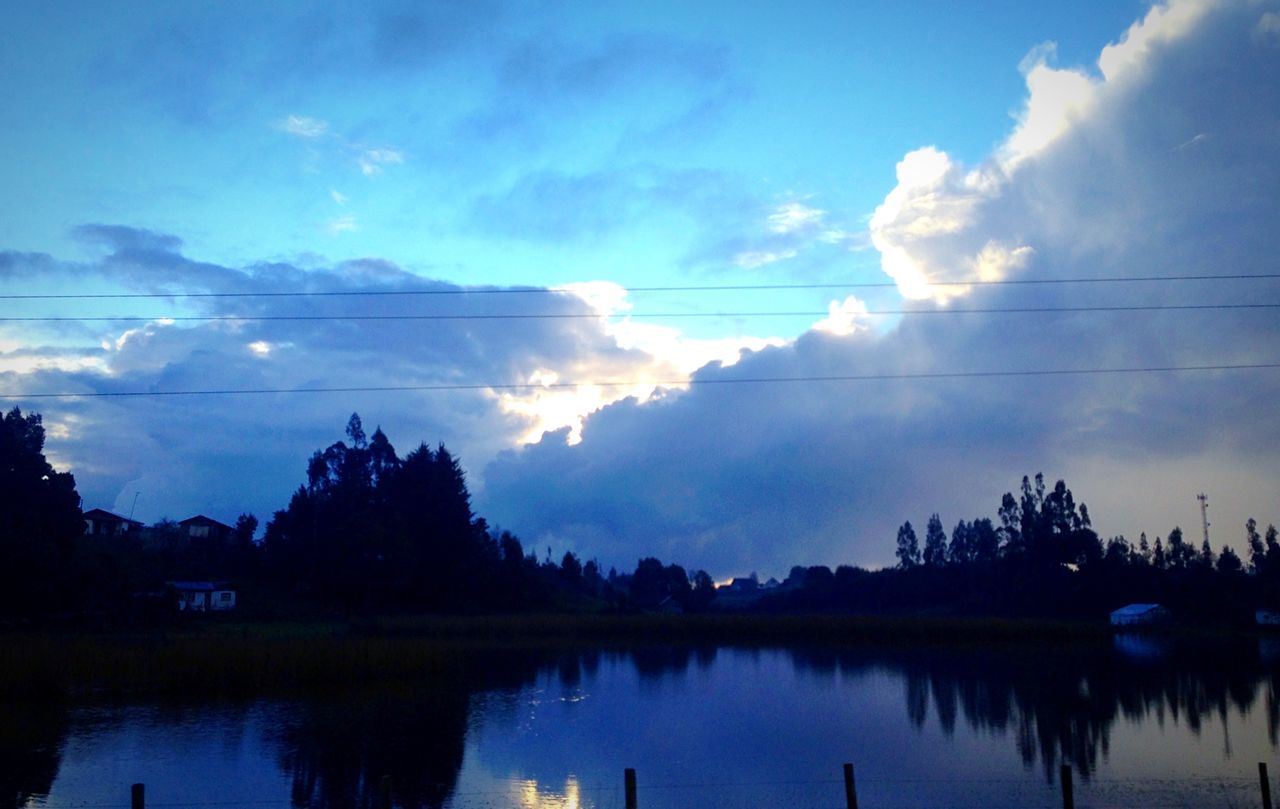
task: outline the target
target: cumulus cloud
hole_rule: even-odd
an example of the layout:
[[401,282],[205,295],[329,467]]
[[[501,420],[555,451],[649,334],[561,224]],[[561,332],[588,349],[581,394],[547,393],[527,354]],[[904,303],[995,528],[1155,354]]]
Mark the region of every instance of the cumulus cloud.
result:
[[[185,256],[180,238],[139,228],[94,223],[74,232],[96,252],[84,263],[4,253],[18,277],[31,277],[24,267],[109,289],[162,294],[160,298],[110,305],[94,314],[146,315],[147,321],[0,326],[0,394],[58,425],[57,459],[76,473],[86,502],[105,507],[131,502],[134,491],[143,491],[138,514],[146,519],[203,511],[229,521],[243,510],[265,516],[285,502],[310,451],[335,439],[349,412],[356,409],[400,443],[444,440],[468,462],[477,491],[485,485],[479,470],[498,452],[557,431],[577,441],[586,415],[621,399],[652,401],[686,385],[690,373],[712,361],[728,367],[750,352],[784,342],[779,338],[694,339],[671,327],[631,319],[627,290],[607,281],[580,283],[552,293],[509,296],[467,290],[411,274],[390,261],[368,258],[308,267],[273,261],[234,268]],[[479,315],[478,320],[394,321],[346,320],[343,314],[392,315]],[[353,389],[345,394],[186,395],[205,390],[314,390],[334,387]],[[24,394],[70,393],[110,394],[142,392],[182,395],[25,399]],[[491,320],[488,315],[530,311],[574,318]],[[424,384],[461,385],[460,390],[386,392],[376,390]],[[368,295],[410,289],[448,293],[419,297]],[[293,292],[324,293],[316,297],[278,295]],[[220,318],[206,322],[183,320],[192,316]]]
[[[544,430],[578,425],[586,412],[640,390],[654,391],[653,378],[682,380],[680,364],[618,343],[605,318],[494,320],[483,317],[513,310],[509,296],[478,293],[414,275],[385,260],[364,259],[305,269],[278,261],[237,268],[196,261],[176,251],[181,240],[162,234],[116,226],[91,226],[77,232],[111,246],[107,255],[79,264],[48,258],[67,277],[141,291],[161,288],[174,298],[131,302],[112,311],[151,316],[145,323],[79,323],[74,334],[34,326],[11,336],[0,330],[0,393],[10,403],[41,412],[60,429],[56,456],[75,473],[86,502],[108,508],[142,490],[138,513],[148,520],[203,511],[227,521],[243,510],[267,517],[299,482],[309,452],[335,440],[353,409],[379,425],[406,451],[419,441],[445,441],[476,471],[494,454]],[[173,392],[220,390],[305,390],[351,387],[347,394],[192,395],[25,399],[23,394]],[[592,297],[585,292],[533,294],[514,308],[554,315],[581,313]],[[380,321],[343,319],[344,314],[392,315],[403,313],[482,316],[475,320]],[[277,296],[278,292],[377,293],[413,289],[448,293],[415,298],[369,295]],[[378,388],[439,384],[463,387],[458,390],[386,392]],[[235,293],[228,296],[184,298],[182,292]],[[575,384],[630,380],[636,387]],[[182,321],[191,315],[223,318],[212,322]],[[574,384],[543,391],[542,381]]]
[[[1274,506],[1274,482],[1280,472],[1280,425],[1264,415],[1280,391],[1275,371],[947,377],[954,373],[1168,367],[1273,362],[1280,347],[1280,325],[1259,312],[1070,312],[996,316],[934,312],[963,296],[967,308],[1270,301],[1280,290],[1275,281],[979,285],[979,281],[1271,272],[1280,243],[1280,142],[1266,134],[1280,132],[1280,52],[1258,38],[1256,4],[1177,2],[1154,8],[1099,56],[1097,74],[1051,68],[1044,49],[1023,65],[1029,96],[1007,139],[976,167],[964,167],[936,146],[913,151],[898,166],[898,181],[869,221],[885,272],[926,312],[906,316],[886,335],[860,328],[859,302],[835,303],[828,318],[798,341],[748,354],[733,367],[707,366],[689,388],[646,401],[618,401],[586,419],[576,445],[558,432],[529,447],[504,453],[487,468],[485,502],[497,519],[537,538],[624,566],[651,552],[723,575],[755,569],[782,573],[791,563],[891,563],[896,525],[940,511],[949,528],[958,519],[993,515],[1001,494],[1035,471],[1066,478],[1103,533],[1160,534],[1197,520],[1194,494],[1207,489],[1219,516],[1213,542],[1241,544],[1234,527]],[[1208,132],[1192,149],[1176,147]]]

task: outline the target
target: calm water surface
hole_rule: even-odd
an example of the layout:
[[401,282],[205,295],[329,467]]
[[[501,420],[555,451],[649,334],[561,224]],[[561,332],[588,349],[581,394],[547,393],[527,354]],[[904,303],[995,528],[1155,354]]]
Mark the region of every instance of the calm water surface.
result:
[[1130,640],[1093,646],[939,650],[919,647],[823,649],[651,648],[625,652],[489,653],[468,658],[464,687],[406,686],[299,699],[230,704],[74,706],[6,705],[0,724],[0,786],[22,806],[128,806],[129,784],[145,781],[149,806],[374,807],[382,777],[389,777],[397,807],[622,807],[622,769],[637,768],[640,807],[844,807],[841,762],[855,763],[861,807],[1061,807],[1059,766],[1070,764],[1080,807],[1260,807],[1257,762],[1274,762],[1280,725],[1280,666],[1271,648],[1253,643],[1190,649]]

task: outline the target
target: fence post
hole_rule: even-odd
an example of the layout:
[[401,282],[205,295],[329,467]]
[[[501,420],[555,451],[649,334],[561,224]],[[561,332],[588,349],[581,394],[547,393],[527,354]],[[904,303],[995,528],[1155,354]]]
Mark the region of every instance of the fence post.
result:
[[634,768],[625,768],[624,773],[625,801],[625,809],[637,809],[636,778],[636,772]]
[[1259,762],[1258,766],[1262,801],[1262,809],[1272,809],[1272,804],[1269,780],[1266,762]]
[[1070,765],[1065,764],[1061,766],[1061,779],[1063,802],[1064,809],[1074,809],[1074,802],[1072,776],[1072,771]]
[[844,763],[843,768],[844,783],[847,809],[857,809],[857,802],[853,763]]
[[131,788],[131,809],[145,809],[145,788],[143,783],[134,783]]

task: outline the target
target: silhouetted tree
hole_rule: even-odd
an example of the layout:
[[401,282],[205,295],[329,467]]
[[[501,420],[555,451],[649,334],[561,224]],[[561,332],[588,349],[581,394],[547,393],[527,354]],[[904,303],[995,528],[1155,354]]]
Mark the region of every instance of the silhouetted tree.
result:
[[578,557],[571,552],[566,552],[562,559],[560,567],[560,573],[563,580],[572,588],[578,588],[582,583],[582,579],[583,567]]
[[[536,602],[546,596],[536,561],[526,558],[518,539],[506,532],[494,537],[487,524],[473,514],[464,473],[458,460],[441,444],[434,450],[423,443],[401,460],[380,427],[367,439],[359,416],[353,413],[346,427],[347,442],[338,442],[312,456],[307,466],[307,483],[296,491],[287,508],[276,513],[267,528],[262,547],[272,576],[290,581],[316,599],[349,607],[404,606],[433,609],[456,609],[483,605],[507,607]],[[557,586],[559,568],[551,564],[550,586]],[[571,578],[580,577],[581,567],[567,571]]]
[[899,567],[903,569],[910,569],[920,564],[920,550],[917,536],[911,524],[908,520],[898,529],[896,554],[899,561]]
[[25,415],[16,407],[0,418],[0,615],[39,614],[62,605],[66,566],[75,539],[83,533],[84,524],[73,475],[55,471],[43,454],[45,435],[40,414]]
[[925,543],[923,551],[923,564],[927,567],[940,567],[946,562],[946,536],[939,514],[933,513],[927,523]]
[[685,604],[691,592],[688,576],[681,566],[673,564],[664,567],[660,560],[652,557],[640,559],[635,570],[631,577],[630,586],[631,602],[638,607],[653,607],[662,603],[669,596],[681,604]]
[[1224,546],[1222,551],[1217,560],[1216,568],[1219,573],[1228,574],[1238,573],[1242,570],[1243,566],[1241,561],[1237,554],[1228,546]]

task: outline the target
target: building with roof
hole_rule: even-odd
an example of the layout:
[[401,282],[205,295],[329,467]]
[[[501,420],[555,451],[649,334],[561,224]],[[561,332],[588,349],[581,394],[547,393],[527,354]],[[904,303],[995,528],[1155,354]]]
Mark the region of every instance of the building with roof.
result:
[[236,590],[226,581],[167,581],[166,589],[175,597],[176,606],[179,612],[217,612],[234,610],[236,606]]
[[83,513],[83,518],[85,522],[85,534],[89,536],[137,536],[143,528],[143,523],[113,513],[99,508],[95,508]]
[[207,539],[219,542],[224,542],[230,539],[234,531],[232,527],[204,515],[197,515],[181,521],[178,524],[183,534],[190,539]]

